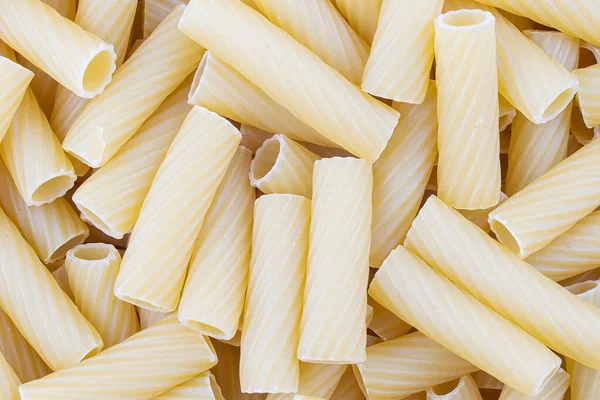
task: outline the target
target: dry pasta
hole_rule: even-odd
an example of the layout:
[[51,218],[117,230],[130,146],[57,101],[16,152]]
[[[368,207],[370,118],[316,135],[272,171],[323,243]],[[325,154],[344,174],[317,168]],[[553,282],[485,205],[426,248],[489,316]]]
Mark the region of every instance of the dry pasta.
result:
[[483,371],[480,370],[471,374],[477,385],[480,389],[495,390],[500,390],[503,388],[504,384],[497,379]]
[[0,109],[0,142],[8,130],[14,114],[16,113],[20,103],[24,96],[28,86],[34,76],[32,72],[22,67],[9,58],[5,56],[4,52],[0,52],[0,96],[3,100]]
[[338,384],[333,394],[330,398],[330,400],[364,400],[365,396],[354,374],[353,370],[351,366],[345,366],[347,367]]
[[376,30],[381,7],[382,5],[382,0],[333,0],[333,2],[342,15],[344,16],[350,25],[369,45],[372,43]]
[[159,321],[165,318],[169,314],[153,311],[138,307],[136,307],[137,309],[139,320],[140,325],[140,329],[142,330],[146,329],[154,324]]
[[458,380],[435,386],[427,390],[426,395],[426,400],[482,400],[482,398],[476,383],[470,375],[465,375]]
[[10,365],[1,352],[0,353],[0,379],[2,380],[2,384],[0,387],[0,397],[4,400],[19,400],[20,398],[18,388],[21,383]]
[[499,131],[504,132],[513,121],[517,114],[516,110],[503,96],[499,96]]
[[[341,364],[317,364],[300,362],[299,371],[299,382],[297,395],[312,396],[325,399],[331,398],[348,366]],[[293,400],[296,394],[269,394],[266,400]]]
[[205,371],[199,375],[185,382],[154,398],[156,400],[183,400],[187,399],[194,400],[225,400],[221,392],[221,390],[215,379],[213,374],[209,371]]
[[[561,367],[543,389],[541,393],[536,396],[527,396],[505,385],[500,395],[499,400],[562,400],[565,393],[569,385],[569,380],[570,376]],[[594,397],[588,397],[588,399],[592,399]]]
[[483,209],[469,210],[456,210],[459,212],[467,219],[476,225],[488,234],[491,230],[488,220],[489,213],[492,211],[509,198],[502,192],[500,194],[500,198],[497,204],[491,207]]
[[211,370],[214,375],[216,380],[220,387],[225,399],[248,400],[261,400],[266,399],[267,394],[252,394],[242,393],[240,386],[239,372],[240,348],[218,341],[214,341],[213,345],[216,351],[218,358],[218,363]]
[[371,320],[368,324],[368,328],[374,332],[377,336],[386,341],[394,339],[404,335],[411,331],[412,327],[387,309],[374,300],[369,296],[367,302],[373,309],[373,315]]
[[144,0],[143,11],[143,37],[148,38],[151,34],[169,14],[176,6],[183,4],[188,4],[189,0]]
[[71,290],[67,272],[63,260],[62,264],[52,272],[52,275],[59,286],[63,291],[71,300],[71,301],[75,302],[74,296]]
[[577,94],[577,98],[583,118],[586,127],[591,128],[600,125],[600,96],[597,92],[597,88],[600,83],[600,65],[597,64],[589,67],[573,71],[579,82],[579,89]]
[[242,135],[242,139],[240,145],[245,147],[252,151],[253,156],[259,148],[260,148],[266,139],[272,138],[273,134],[247,124],[241,124],[240,131]]

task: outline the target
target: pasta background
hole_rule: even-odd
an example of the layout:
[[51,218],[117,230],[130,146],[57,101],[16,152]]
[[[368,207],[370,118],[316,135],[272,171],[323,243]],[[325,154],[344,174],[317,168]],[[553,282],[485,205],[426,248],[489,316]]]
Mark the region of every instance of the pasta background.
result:
[[[569,380],[570,376],[561,367],[546,385],[540,394],[534,398],[536,399],[553,400],[553,399],[562,400],[569,385]],[[501,392],[499,400],[527,400],[532,399],[532,396],[527,396],[505,385]]]
[[482,398],[476,383],[470,375],[465,375],[458,380],[439,385],[429,389],[426,391],[427,400],[481,400]]
[[333,2],[342,15],[344,16],[350,25],[369,45],[372,43],[376,30],[381,7],[382,5],[382,0],[333,0]]
[[19,394],[18,387],[21,383],[18,378],[16,374],[11,367],[1,352],[0,355],[0,379],[2,379],[2,386],[0,386],[0,396],[2,396],[2,399],[13,400],[17,400],[20,398]]
[[0,95],[3,99],[2,105],[0,108],[0,142],[6,133],[13,117],[16,112],[29,84],[34,76],[30,71],[20,66],[10,59],[6,57],[12,55],[9,53],[5,55],[3,51],[0,55],[0,86],[1,90]]

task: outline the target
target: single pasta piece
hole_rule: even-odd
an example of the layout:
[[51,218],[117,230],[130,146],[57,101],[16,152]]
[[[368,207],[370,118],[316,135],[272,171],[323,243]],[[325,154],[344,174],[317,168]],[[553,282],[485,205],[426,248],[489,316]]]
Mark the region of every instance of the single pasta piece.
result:
[[211,202],[241,139],[239,131],[225,119],[201,107],[194,107],[187,116],[157,172],[143,205],[134,229],[115,284],[115,295],[120,299],[153,311],[170,312],[177,308],[193,246]]
[[[466,290],[477,299],[523,329],[549,347],[568,357],[574,358],[588,366],[600,366],[600,357],[593,350],[600,340],[600,311],[578,299],[553,281],[547,278],[456,212],[449,208],[433,195],[421,210],[407,236],[406,247],[415,252],[430,265],[442,272],[453,282]],[[532,395],[504,381],[510,386],[526,394]]]
[[4,400],[20,400],[19,392],[18,388],[21,383],[15,372],[10,365],[1,352],[0,353],[0,378],[2,382],[2,385],[0,385],[0,397]]
[[252,151],[253,156],[259,148],[260,148],[266,139],[272,138],[273,134],[247,124],[241,124],[240,131],[242,135],[242,139],[240,145],[245,147]]
[[88,237],[89,231],[85,224],[81,221],[73,209],[64,198],[59,198],[52,202],[39,206],[28,206],[22,198],[5,164],[0,157],[0,206],[17,227],[44,264],[54,263],[65,257],[68,250],[81,243]]
[[561,281],[600,266],[600,211],[595,211],[577,222],[574,226],[541,249],[527,257],[525,261],[534,267],[543,274],[555,281]]
[[503,96],[499,96],[499,131],[504,132],[513,121],[517,114],[516,110]]
[[420,200],[423,195],[437,157],[437,134],[438,128],[436,107],[437,101],[435,82],[429,84],[427,94],[422,104],[416,105],[397,103],[392,104],[402,115],[386,148],[373,167],[373,215],[370,260],[371,267],[379,267],[391,251],[402,243],[412,221],[417,214]]
[[597,88],[600,83],[600,65],[597,64],[586,68],[578,69],[573,72],[579,81],[579,89],[577,95],[578,102],[586,127],[591,128],[600,125],[600,96],[597,92]]
[[70,287],[74,296],[75,304],[90,323],[96,328],[103,340],[105,349],[117,344],[140,330],[137,314],[133,305],[122,301],[113,296],[114,282],[118,272],[121,261],[121,257],[115,246],[100,243],[80,245],[70,250],[66,256],[65,265]]
[[207,50],[197,69],[189,96],[189,104],[203,106],[223,116],[245,124],[253,126],[270,133],[281,133],[295,140],[311,142],[322,145],[334,145],[330,141],[323,137],[312,128],[302,122],[241,74],[218,58],[213,52]]
[[514,25],[521,31],[528,29],[534,29],[536,26],[535,22],[527,18],[520,15],[513,14],[501,9],[497,10],[509,21]]
[[220,388],[215,379],[214,375],[209,371],[205,371],[199,375],[183,383],[156,397],[153,397],[154,400],[183,400],[187,399],[192,400],[226,400],[223,396]]
[[15,226],[4,213],[0,211],[0,235],[3,239],[3,249],[0,253],[0,305],[26,339],[53,371],[70,367],[85,358],[99,352],[103,345],[101,337],[60,288],[44,265],[40,262],[35,252],[23,238]]
[[73,201],[81,212],[83,217],[107,235],[116,238],[121,238],[133,228],[155,175],[169,148],[191,108],[186,102],[189,82],[185,81],[154,113],[140,128],[133,138],[122,147],[112,159],[99,169],[80,186],[73,196]]
[[252,235],[252,258],[250,268],[248,289],[246,297],[242,335],[240,369],[240,381],[242,391],[248,393],[294,393],[298,391],[299,377],[299,362],[296,356],[302,307],[302,298],[308,253],[310,214],[310,201],[301,196],[285,194],[262,195],[256,202],[254,209],[254,223]]
[[232,339],[238,331],[238,323],[242,314],[250,264],[252,241],[253,210],[255,198],[255,191],[250,185],[248,178],[252,156],[249,150],[241,146],[236,150],[204,220],[193,250],[188,274],[178,310],[178,317],[184,325],[203,334],[219,339]]
[[187,5],[190,0],[144,0],[143,11],[143,38],[148,38],[151,34],[170,13],[177,6],[182,4]]
[[209,369],[217,363],[217,358],[209,340],[181,325],[175,316],[171,316],[138,333],[94,357],[83,361],[67,369],[53,373],[41,379],[19,386],[22,400],[59,400],[78,400],[83,398],[91,400],[114,399],[130,400],[151,398],[180,384]]
[[356,155],[370,161],[375,161],[384,149],[399,118],[399,113],[364,93],[323,61],[283,31],[272,24],[259,13],[236,0],[192,0],[186,9],[178,26],[184,33],[205,47],[243,75],[290,112],[329,140]]
[[459,212],[467,219],[472,222],[488,234],[491,230],[488,220],[489,213],[499,206],[501,204],[509,198],[501,191],[499,202],[495,205],[491,207],[485,209],[469,210],[456,210]]
[[537,395],[560,366],[560,359],[540,343],[525,332],[480,303],[468,293],[457,287],[440,273],[434,270],[400,245],[392,252],[376,275],[370,286],[369,293],[374,299],[419,330],[456,354],[505,383],[530,395]]
[[[31,90],[28,88],[15,114],[11,124],[5,136],[0,145],[0,152],[18,190],[26,204],[30,206],[39,206],[52,202],[59,197],[63,196],[74,184],[76,177],[72,166],[51,129]],[[36,160],[33,164],[31,160]]]
[[373,41],[378,23],[379,16],[382,5],[382,0],[333,0],[333,2],[342,15],[344,16],[352,28],[370,45]]
[[489,13],[478,10],[451,11],[436,18],[435,25],[436,82],[438,91],[437,104],[439,122],[438,139],[439,156],[437,173],[438,196],[452,207],[472,210],[492,207],[498,203],[500,196],[500,185],[499,139],[498,130],[499,116],[494,17]]
[[426,393],[426,400],[482,400],[482,398],[476,383],[470,375],[465,375],[457,380],[438,385],[428,389]]
[[483,371],[480,370],[471,374],[477,385],[478,389],[496,390],[500,390],[503,388],[504,384],[497,379]]
[[24,0],[18,1],[2,0],[0,4],[0,39],[62,85],[81,97],[92,98],[102,92],[109,82],[114,71],[116,56],[112,46],[94,35],[86,31],[73,22],[63,17],[54,9],[38,0]]
[[418,104],[422,103],[425,98],[430,81],[429,74],[432,67],[434,55],[434,19],[440,14],[443,4],[443,0],[422,1],[418,0],[384,0],[381,9],[372,48],[364,71],[361,88],[372,95],[400,102]]
[[312,195],[312,179],[314,162],[321,158],[304,147],[283,135],[277,134],[265,141],[257,151],[250,168],[250,184],[265,194],[278,193],[288,193],[303,196],[310,199]]
[[[503,388],[499,400],[562,400],[565,393],[569,386],[569,374],[561,368],[556,373],[537,396],[527,396],[506,385]],[[592,399],[595,397],[583,397],[586,399]],[[575,400],[572,396],[571,394],[571,399]]]
[[588,128],[584,122],[581,110],[577,103],[573,105],[571,116],[571,134],[574,135],[578,142],[583,145],[589,144],[592,140],[600,136],[600,125],[592,128]]
[[366,351],[367,355],[366,361],[357,365],[355,372],[366,392],[369,399],[376,400],[404,398],[411,394],[419,392],[435,385],[450,381],[468,373],[476,371],[477,367],[466,361],[446,348],[417,331],[401,337],[368,347]]
[[[221,342],[237,347],[241,347],[241,329],[238,329],[233,338],[228,340],[223,340],[225,339],[220,340]],[[240,320],[240,327],[241,325],[241,318]]]
[[[539,250],[572,227],[578,221],[593,211],[600,203],[600,164],[596,163],[600,147],[600,140],[596,140],[558,164],[514,195],[490,213],[489,220],[491,228],[501,242],[522,259]],[[546,217],[552,215],[551,220]]]
[[354,374],[353,370],[351,366],[344,366],[346,367],[345,371],[340,380],[333,394],[330,398],[330,400],[364,400],[366,396],[363,392]]
[[373,316],[371,320],[368,324],[368,328],[374,332],[379,337],[385,341],[395,339],[408,333],[413,328],[401,319],[374,300],[369,296],[367,300],[369,305],[373,308]]
[[140,307],[136,307],[138,313],[140,326],[140,330],[146,329],[154,324],[159,321],[165,318],[168,314],[150,310]]
[[32,72],[21,66],[9,58],[3,56],[4,52],[0,52],[0,98],[2,98],[2,103],[0,107],[0,142],[8,130],[13,117],[17,111],[20,103],[25,95],[28,86],[34,76]]
[[289,34],[355,85],[360,85],[365,65],[369,56],[369,47],[363,40],[350,26],[330,1],[318,0],[309,0],[300,2],[292,0],[253,0],[259,10],[274,24]]
[[64,140],[63,147],[70,153],[93,168],[101,167],[131,138],[144,122],[160,105],[185,79],[194,69],[202,57],[204,50],[193,42],[177,29],[177,24],[184,11],[185,6],[178,6],[172,12],[122,67],[115,74],[111,83],[101,95],[89,102],[73,123]]
[[[312,396],[319,398],[330,399],[348,366],[343,364],[322,364],[306,363],[300,362],[299,375],[299,383],[297,395]],[[285,394],[279,393],[277,394],[269,394],[266,400],[293,400],[295,395],[290,393]]]
[[313,194],[308,262],[298,353],[298,358],[306,362],[344,364],[363,362],[365,358],[367,287],[369,268],[368,263],[371,229],[373,177],[371,164],[364,160],[352,158],[333,158],[316,161],[313,176]]
[[70,282],[69,284],[68,275],[63,261],[62,265],[61,265],[52,272],[52,275],[59,286],[68,297],[74,302],[75,302],[74,296],[70,287]]
[[[507,195],[511,196],[566,158],[572,106],[572,102],[552,120],[542,124],[535,124],[519,113],[512,124],[508,166],[505,188]],[[579,51],[579,40],[558,32],[546,31],[527,30],[522,32],[547,54],[570,71],[576,67]]]
[[567,279],[562,280],[558,282],[561,286],[565,287],[579,283],[585,282],[589,280],[596,280],[600,279],[600,267],[585,272]]

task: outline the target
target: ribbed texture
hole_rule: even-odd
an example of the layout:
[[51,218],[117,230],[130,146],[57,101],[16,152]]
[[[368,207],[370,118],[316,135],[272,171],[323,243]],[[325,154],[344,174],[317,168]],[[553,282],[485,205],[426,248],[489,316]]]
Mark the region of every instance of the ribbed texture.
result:
[[589,144],[592,140],[600,136],[600,125],[593,128],[588,128],[585,124],[580,107],[577,103],[575,103],[572,110],[571,117],[571,134],[574,135],[578,142],[583,145]]
[[512,123],[517,113],[515,108],[503,97],[499,95],[499,131],[502,132],[506,130],[508,126]]
[[373,41],[378,23],[378,19],[382,5],[382,0],[333,0],[333,2],[342,15],[344,16],[352,28],[370,45]]
[[[565,393],[569,386],[569,380],[570,376],[561,368],[556,373],[544,388],[541,393],[536,396],[527,396],[505,385],[500,395],[499,400],[562,400]],[[577,400],[573,396],[573,389],[571,392],[571,400]],[[594,399],[593,395],[590,397],[584,397],[581,399]]]
[[370,258],[370,266],[379,267],[391,251],[402,243],[412,221],[416,215],[437,155],[437,117],[436,108],[437,100],[435,83],[431,81],[423,104],[417,105],[394,103],[393,105],[402,115],[386,148],[373,167],[373,216]]
[[42,1],[56,10],[60,14],[64,17],[72,21],[75,17],[77,5],[77,0],[42,0]]
[[52,275],[59,286],[68,297],[74,302],[75,302],[74,296],[69,283],[68,275],[63,261],[63,264],[53,271]]
[[312,177],[314,164],[320,157],[306,149],[306,148],[283,135],[278,134],[266,140],[257,151],[250,168],[250,184],[266,194],[277,193],[286,193],[299,195],[310,199],[312,195]]
[[186,102],[189,83],[184,82],[154,113],[141,127],[133,138],[107,163],[84,182],[73,195],[73,200],[82,213],[82,215],[106,234],[119,239],[133,228],[155,175],[169,148],[191,108]]
[[263,142],[273,136],[273,134],[247,124],[241,124],[240,131],[242,135],[241,145],[251,150],[254,155],[263,143]]
[[369,47],[339,13],[330,1],[316,0],[295,1],[291,0],[253,0],[261,12],[273,23],[285,31],[328,64],[339,72],[349,81],[357,85],[361,84],[364,68],[369,56]]
[[482,389],[495,390],[500,390],[503,388],[504,384],[497,379],[485,372],[480,370],[471,374],[478,388]]
[[[325,399],[329,399],[335,390],[342,376],[347,369],[347,365],[316,364],[300,362],[299,384],[298,388],[297,395],[312,396]],[[269,394],[266,400],[294,400],[295,394]]]
[[437,173],[438,195],[452,207],[464,209],[479,209],[491,207],[498,203],[500,192],[500,173],[498,124],[499,118],[494,19],[491,14],[476,10],[462,10],[446,13],[435,19],[436,82],[438,91],[437,104],[439,122],[438,139],[439,156]]
[[148,310],[143,308],[137,307],[138,316],[139,316],[140,329],[142,330],[146,329],[151,326],[155,323],[165,318],[168,314],[155,311]]
[[347,151],[339,148],[328,147],[318,145],[311,143],[305,142],[301,142],[302,146],[322,158],[345,157],[356,157]]
[[240,369],[241,391],[249,393],[293,393],[298,390],[299,378],[299,362],[296,356],[302,307],[302,299],[308,252],[310,217],[310,201],[300,196],[275,194],[260,197],[255,203],[252,239],[252,256],[244,315],[244,324],[242,334]]
[[103,340],[105,349],[119,343],[140,330],[137,314],[133,305],[122,301],[116,298],[113,293],[114,289],[114,282],[118,272],[122,257],[113,245],[100,244],[92,244],[80,245],[69,251],[66,258],[65,263],[69,284],[75,299],[75,303],[83,315],[97,330]]
[[434,55],[434,30],[433,21],[442,10],[443,0],[432,0],[428,1],[414,0],[384,0],[381,8],[379,21],[375,37],[362,80],[362,89],[373,95],[400,102],[420,104],[426,96]]
[[554,60],[562,65],[567,71],[571,71],[577,68],[578,64],[578,58],[580,44],[580,40],[556,31],[540,30],[529,29],[522,32],[526,37],[532,41],[548,55]]
[[488,220],[489,213],[495,209],[501,204],[509,198],[502,192],[500,194],[500,198],[497,204],[491,207],[485,209],[469,210],[457,210],[467,219],[476,225],[488,234],[491,230]]
[[217,383],[213,375],[210,371],[206,371],[201,374],[171,389],[167,392],[159,396],[152,398],[155,400],[183,400],[187,399],[192,400],[225,400]]
[[111,83],[101,95],[89,102],[73,123],[63,143],[66,150],[92,167],[96,168],[106,163],[135,133],[168,96],[194,69],[202,58],[203,50],[176,28],[185,8],[181,6],[174,10],[121,68],[115,74]]
[[427,400],[481,400],[482,398],[476,383],[470,375],[466,375],[457,380],[459,381],[440,385],[437,387],[431,388],[427,390]]
[[225,344],[219,341],[214,341],[213,344],[218,357],[218,364],[211,369],[222,391],[224,397],[228,400],[232,399],[239,400],[261,400],[266,398],[267,394],[247,394],[241,392],[239,374],[240,348]]
[[221,342],[222,342],[229,345],[237,347],[241,347],[241,324],[242,320],[240,318],[240,321],[238,330],[235,334],[233,338],[228,340],[221,340]]
[[193,250],[189,270],[178,311],[178,317],[184,325],[203,334],[220,339],[232,339],[238,330],[238,323],[242,314],[250,264],[252,241],[253,208],[256,194],[254,188],[250,186],[248,177],[252,155],[248,149],[239,146],[231,161],[204,220]]
[[367,358],[365,362],[357,366],[362,380],[370,399],[376,400],[383,399],[398,399],[426,389],[435,385],[456,379],[463,375],[476,370],[477,368],[437,343],[417,331],[399,338],[375,345],[367,348]]
[[0,142],[8,130],[11,122],[18,108],[20,103],[24,96],[28,86],[34,76],[32,72],[24,68],[7,58],[0,57],[0,98],[2,98],[2,104],[0,108]]
[[[47,120],[30,89],[28,89],[14,116],[11,124],[0,146],[0,152],[20,194],[26,203],[31,206],[38,206],[49,203],[62,196],[73,186],[76,178],[73,168],[62,149]],[[34,164],[30,160],[35,160]]]
[[345,371],[340,380],[333,394],[330,398],[330,400],[364,400],[365,396],[362,391],[358,383],[351,366],[344,366],[346,367]]
[[597,88],[600,84],[600,65],[598,64],[585,68],[572,71],[579,81],[579,89],[577,95],[577,97],[585,125],[589,128],[600,125],[600,94]]
[[21,386],[20,391],[23,400],[59,400],[79,400],[83,398],[93,400],[117,399],[122,400],[147,399],[154,397],[212,367],[217,363],[217,358],[208,342],[200,335],[182,326],[174,315],[139,333],[121,343],[106,350],[94,357],[83,361],[68,369],[54,373],[43,378]]
[[3,239],[3,245],[0,254],[0,305],[12,320],[26,339],[43,359],[54,371],[69,367],[77,363],[87,356],[97,353],[102,347],[102,341],[99,335],[91,325],[81,314],[56,283],[46,268],[39,260],[35,253],[4,213],[0,212],[0,235]]
[[535,22],[527,18],[520,15],[513,14],[501,9],[497,10],[509,21],[514,25],[521,31],[528,29],[533,29],[537,26]]
[[139,6],[143,8],[143,37],[148,38],[151,34],[176,6],[183,4],[187,5],[190,0],[144,0],[144,4]]
[[407,237],[406,246],[420,255],[425,261],[442,272],[456,284],[466,289],[476,298],[556,351],[591,366],[600,367],[600,357],[593,349],[600,345],[600,311],[586,304],[543,275],[454,211],[446,206],[433,195],[421,210]]
[[492,229],[501,242],[507,246],[522,259],[539,250],[572,227],[575,223],[593,211],[600,203],[600,165],[597,161],[600,150],[600,140],[595,140],[542,175],[490,213],[489,219]]
[[228,121],[203,108],[194,107],[187,116],[157,172],[144,202],[134,229],[115,284],[115,293],[120,299],[154,311],[169,312],[175,310],[178,304],[194,243],[213,198],[240,141],[242,135]]
[[111,76],[115,69],[115,53],[112,46],[62,16],[51,7],[38,0],[3,0],[0,4],[0,39],[26,58],[61,84],[81,97],[91,98],[102,92],[105,87],[111,80]]
[[367,287],[369,247],[371,231],[372,207],[371,203],[373,181],[371,164],[365,160],[338,157],[316,161],[313,176],[313,193],[308,264],[298,356],[301,361],[336,364],[345,364],[361,362],[365,359]]
[[408,333],[413,328],[401,319],[374,300],[369,295],[368,299],[368,303],[373,309],[373,315],[371,320],[368,324],[368,328],[374,332],[379,337],[385,341],[395,339]]
[[20,400],[18,388],[21,383],[19,379],[1,352],[0,353],[0,379],[2,383],[0,386],[0,397],[3,400]]
[[457,287],[451,281],[400,246],[392,252],[376,275],[370,286],[369,294],[377,301],[426,335],[461,357],[507,384],[531,395],[538,394],[560,365],[560,359],[540,343],[525,332],[481,304],[469,294]]
[[226,64],[211,51],[207,51],[204,56],[196,72],[189,99],[189,103],[207,108],[223,116],[248,125],[254,126],[267,132],[284,134],[292,139],[326,145],[334,145],[310,127],[298,119],[259,88],[230,66]]
[[328,139],[354,154],[374,162],[386,146],[399,117],[396,111],[364,93],[314,54],[257,12],[235,0],[192,0],[186,9],[179,25],[182,31],[201,44],[243,75],[298,118]]

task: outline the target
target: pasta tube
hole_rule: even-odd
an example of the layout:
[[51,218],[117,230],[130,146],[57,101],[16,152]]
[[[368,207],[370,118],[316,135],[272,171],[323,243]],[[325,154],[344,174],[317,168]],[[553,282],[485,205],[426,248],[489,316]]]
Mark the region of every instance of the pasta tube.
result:
[[134,229],[115,284],[115,295],[122,300],[154,311],[169,312],[175,310],[178,304],[193,246],[211,202],[241,139],[241,133],[226,120],[204,108],[194,107],[189,113],[158,170],[143,205]]
[[[499,400],[562,400],[565,393],[569,386],[569,380],[570,376],[561,368],[556,373],[537,396],[527,396],[505,385],[502,390]],[[587,397],[587,399],[591,399],[594,397]]]
[[330,1],[316,0],[311,0],[300,2],[292,0],[253,0],[259,9],[268,19],[322,59],[326,63],[335,69],[349,81],[360,86],[365,65],[369,56],[369,47],[338,12]]
[[352,28],[370,45],[373,41],[378,23],[378,19],[382,5],[382,0],[333,0],[334,3],[339,11],[346,19]]
[[248,400],[262,400],[266,398],[266,394],[249,394],[241,392],[239,374],[240,348],[219,341],[215,341],[213,345],[216,351],[218,358],[218,364],[214,366],[211,370],[214,375],[216,380],[220,387],[223,395],[225,399]]
[[600,65],[597,64],[586,68],[578,69],[573,72],[579,81],[579,89],[577,94],[577,98],[585,125],[590,128],[600,125],[600,96],[597,92],[597,88],[600,83]]
[[249,184],[248,177],[252,155],[249,150],[240,146],[236,151],[231,161],[204,220],[193,250],[188,274],[178,310],[178,317],[184,325],[203,334],[220,339],[232,339],[238,331],[238,323],[242,314],[250,264],[252,237],[253,210],[255,198],[255,191]]
[[368,324],[368,328],[374,332],[379,337],[385,341],[391,340],[407,334],[413,328],[401,319],[374,300],[369,296],[367,302],[373,309],[373,316],[371,320]]
[[34,76],[32,72],[22,67],[18,64],[0,54],[0,98],[2,98],[2,104],[0,108],[0,142],[9,128],[9,126],[26,92],[28,86]]
[[[379,157],[391,135],[399,117],[396,111],[362,92],[303,46],[281,30],[270,23],[257,12],[235,0],[192,0],[186,9],[178,27],[185,33],[201,44],[243,75],[299,119],[333,142],[352,153],[373,162]],[[282,59],[286,64],[286,68],[281,68]]]
[[205,371],[199,375],[181,384],[158,396],[153,398],[155,400],[183,400],[187,399],[196,400],[225,400],[221,392],[221,390],[215,379],[213,374],[209,371]]
[[476,383],[478,388],[482,389],[493,390],[500,390],[503,388],[504,384],[497,379],[483,371],[480,370],[471,374]]
[[252,151],[253,156],[259,148],[260,148],[266,139],[272,138],[273,134],[254,127],[250,125],[245,124],[241,124],[240,131],[242,135],[242,139],[240,145],[245,147]]
[[99,244],[81,244],[68,252],[65,262],[65,266],[70,287],[74,296],[75,304],[90,323],[96,328],[103,340],[105,349],[121,342],[130,336],[139,331],[139,324],[137,315],[133,305],[119,300],[113,294],[115,280],[121,261],[121,256],[113,245]]
[[64,149],[93,168],[103,166],[125,144],[160,105],[185,79],[194,69],[203,56],[203,49],[189,39],[177,29],[177,24],[183,13],[185,7],[181,6],[174,10],[121,68],[116,73],[111,83],[101,95],[89,102],[73,123],[63,142]]
[[438,129],[436,105],[437,101],[435,82],[429,84],[427,95],[421,105],[395,103],[393,107],[403,114],[386,148],[373,167],[373,216],[370,258],[370,265],[378,268],[390,252],[402,242],[416,214],[437,157],[437,133]]
[[344,364],[362,362],[365,358],[366,324],[365,320],[367,303],[366,289],[369,271],[368,263],[371,226],[372,170],[371,164],[365,160],[350,158],[319,159],[315,164],[313,176],[313,194],[308,261],[298,356],[301,361],[334,364],[339,363]]
[[150,328],[140,332],[94,357],[83,361],[67,369],[53,373],[41,379],[24,384],[19,388],[22,400],[51,400],[55,399],[66,400],[78,400],[83,398],[91,400],[114,399],[130,400],[137,399],[148,399],[192,378],[200,373],[209,369],[217,363],[217,358],[211,345],[204,337],[182,326],[174,315],[154,325]]
[[378,25],[372,47],[364,72],[361,86],[363,90],[373,95],[404,103],[421,104],[425,98],[429,82],[429,73],[432,67],[434,55],[434,34],[433,21],[440,14],[443,4],[443,0],[420,1],[416,0],[384,0],[380,12]]
[[501,191],[499,202],[495,205],[489,208],[484,209],[470,210],[457,210],[467,219],[479,227],[488,234],[491,230],[488,220],[489,213],[492,211],[505,201],[508,197]]
[[583,145],[589,144],[592,140],[600,136],[600,125],[592,128],[588,128],[584,122],[580,107],[576,103],[572,109],[571,118],[571,134],[574,135],[578,142]]
[[[438,196],[453,207],[464,209],[478,209],[491,207],[498,203],[500,194],[500,175],[498,121],[499,117],[494,18],[490,13],[477,10],[451,11],[436,18],[435,23],[436,80],[438,92],[438,116],[439,120],[438,141],[439,156],[437,173]],[[466,69],[465,62],[469,65]]]
[[312,179],[314,162],[321,158],[282,134],[278,134],[266,140],[257,151],[250,168],[250,184],[266,194],[275,193],[288,193],[303,196],[310,199],[312,195]]
[[589,280],[596,280],[600,278],[600,268],[594,268],[596,269],[589,270],[585,272],[567,279],[562,280],[558,282],[561,286],[565,287],[579,283],[585,282]]
[[143,330],[151,326],[157,322],[165,318],[168,314],[155,311],[148,310],[143,308],[137,307],[138,316],[139,316],[140,329]]
[[187,5],[190,0],[144,0],[143,13],[143,37],[148,38],[151,34],[170,13],[175,7],[182,4]]
[[[524,258],[539,250],[572,227],[575,223],[593,211],[600,203],[600,170],[600,166],[597,162],[597,155],[600,150],[600,141],[596,140],[566,159],[532,182],[489,214],[489,221],[492,230],[500,241],[521,258]],[[548,219],[547,215],[553,215],[553,219]]]
[[470,375],[465,375],[458,380],[446,383],[430,388],[426,392],[426,400],[482,400],[482,398],[476,383]]
[[302,298],[308,253],[310,214],[311,202],[302,196],[273,194],[262,196],[256,201],[254,209],[254,223],[252,235],[252,258],[250,268],[244,315],[244,326],[242,332],[240,368],[240,381],[242,391],[248,393],[297,393],[299,381],[299,362],[296,356],[296,348],[298,344],[300,320],[302,311]]
[[[560,359],[527,333],[504,319],[494,312],[481,304],[469,294],[455,286],[440,273],[432,269],[425,263],[400,246],[392,252],[376,275],[370,286],[369,293],[374,299],[419,330],[456,354],[510,386],[530,395],[537,395],[554,374],[560,365]],[[469,331],[468,336],[459,333]]]
[[62,265],[61,265],[52,272],[52,275],[59,286],[68,297],[74,302],[75,302],[74,296],[71,290],[67,272],[63,261]]
[[499,131],[504,132],[513,121],[517,114],[516,109],[503,97],[499,95]]
[[366,351],[367,355],[366,361],[357,365],[357,371],[361,381],[364,386],[369,399],[375,400],[404,398],[411,394],[419,392],[435,385],[450,381],[468,373],[476,371],[476,367],[441,345],[419,332],[415,332],[401,337],[368,347]]
[[[319,398],[328,399],[332,396],[336,388],[348,366],[341,364],[322,364],[306,363],[300,362],[299,375],[299,383],[297,395],[312,396]],[[269,394],[266,400],[294,400],[294,394],[280,394]]]
[[345,150],[339,148],[335,148],[317,145],[312,143],[302,142],[301,144],[310,151],[316,154],[322,158],[345,157],[355,157]]
[[189,83],[184,82],[154,113],[140,128],[134,137],[119,150],[115,157],[99,169],[80,186],[73,196],[73,201],[81,212],[82,216],[107,235],[116,238],[121,238],[132,229],[137,219],[144,200],[150,188],[152,181],[172,142],[191,108],[186,102]]
[[352,367],[348,366],[347,367],[334,392],[330,399],[331,400],[364,400],[366,397],[358,383],[353,371]]
[[4,400],[19,400],[20,398],[18,388],[21,383],[19,379],[1,352],[0,353],[0,377],[2,384],[0,387],[0,397]]
[[[35,253],[4,213],[0,211],[0,235],[3,239],[3,249],[0,253],[0,305],[26,339],[53,371],[70,367],[86,357],[98,353],[102,347],[102,339],[93,327],[81,314],[56,283],[48,271],[40,261]],[[53,328],[45,329],[46,325]]]
[[[600,366],[600,358],[593,350],[600,338],[600,311],[579,300],[525,262],[445,205],[433,195],[428,200],[413,223],[405,244],[408,249],[414,251],[430,265],[442,272],[453,282],[462,287],[480,301],[523,329],[549,347],[564,355],[575,359],[589,366]],[[512,384],[502,381],[510,386],[526,394],[531,395]]]
[[68,19],[72,21],[75,17],[77,5],[77,0],[42,0],[42,1],[56,10],[59,14]]
[[0,39],[62,85],[81,97],[92,98],[102,92],[109,82],[114,71],[116,56],[112,46],[62,16],[54,9],[38,0],[2,0],[0,8]]

